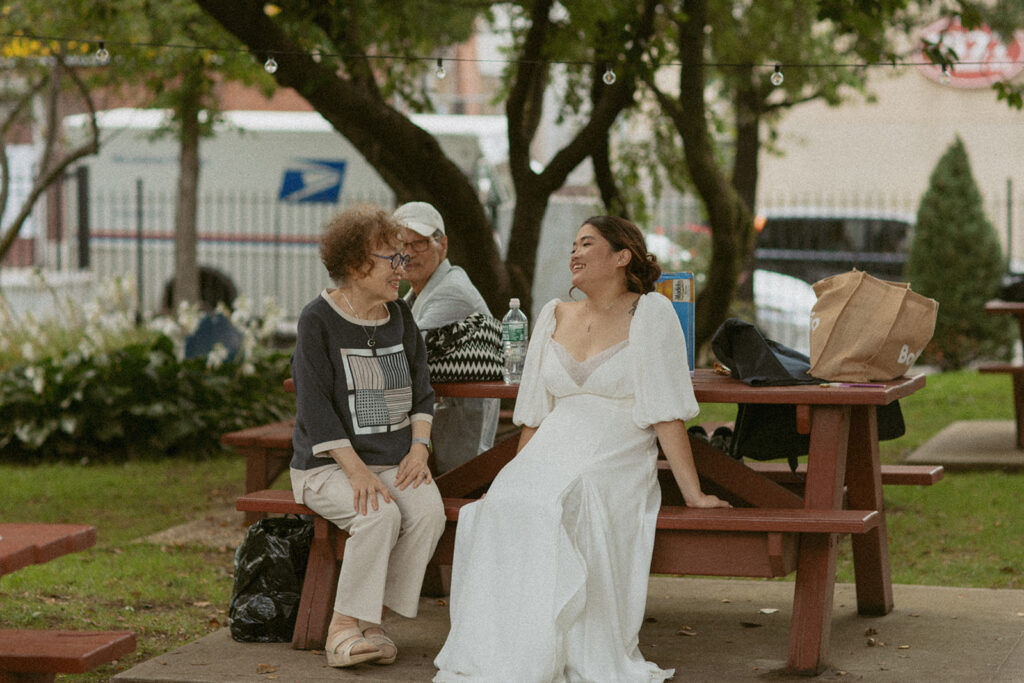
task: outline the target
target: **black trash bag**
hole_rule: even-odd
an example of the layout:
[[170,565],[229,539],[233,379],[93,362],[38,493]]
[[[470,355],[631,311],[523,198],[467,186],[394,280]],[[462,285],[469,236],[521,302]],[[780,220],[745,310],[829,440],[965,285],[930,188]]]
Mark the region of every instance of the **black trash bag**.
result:
[[[776,386],[821,383],[825,381],[809,375],[810,361],[807,355],[766,338],[756,327],[742,320],[730,318],[721,325],[712,339],[712,349],[718,359],[729,368],[732,376],[750,385]],[[730,455],[739,460],[746,458],[757,460],[786,459],[794,472],[797,468],[799,456],[808,454],[809,448],[809,435],[797,432],[796,406],[784,404],[739,404],[732,437]],[[905,426],[899,402],[895,401],[876,410],[879,440],[888,440],[900,437],[905,433]]]
[[229,609],[229,627],[234,640],[242,642],[291,642],[295,624],[313,531],[313,523],[299,518],[281,517],[260,520],[250,526],[235,555],[234,566],[234,583]]

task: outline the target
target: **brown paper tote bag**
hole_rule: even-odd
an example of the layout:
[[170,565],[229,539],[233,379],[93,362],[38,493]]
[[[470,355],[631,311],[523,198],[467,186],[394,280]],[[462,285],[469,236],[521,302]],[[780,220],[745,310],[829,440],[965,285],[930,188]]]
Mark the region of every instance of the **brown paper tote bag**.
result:
[[913,292],[907,283],[883,281],[856,269],[817,281],[813,286],[818,299],[811,311],[810,330],[810,375],[830,381],[862,382],[891,380],[906,374],[933,335],[939,302]]

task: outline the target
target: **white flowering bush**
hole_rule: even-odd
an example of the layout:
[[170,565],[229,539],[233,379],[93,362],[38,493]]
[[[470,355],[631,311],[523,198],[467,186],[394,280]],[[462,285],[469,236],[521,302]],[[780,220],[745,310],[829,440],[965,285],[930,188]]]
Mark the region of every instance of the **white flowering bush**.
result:
[[234,310],[221,309],[206,318],[228,332],[229,346],[222,341],[189,353],[189,344],[204,317],[197,307],[183,306],[174,314],[137,322],[132,314],[133,282],[119,278],[105,284],[101,297],[79,310],[65,301],[57,319],[41,321],[30,313],[15,317],[0,293],[0,460],[27,462],[69,459],[113,460],[126,458],[208,454],[218,449],[222,433],[294,415],[294,399],[281,388],[290,371],[288,353],[272,349],[269,342],[281,314],[269,301],[261,318],[251,317],[248,301],[238,301]]

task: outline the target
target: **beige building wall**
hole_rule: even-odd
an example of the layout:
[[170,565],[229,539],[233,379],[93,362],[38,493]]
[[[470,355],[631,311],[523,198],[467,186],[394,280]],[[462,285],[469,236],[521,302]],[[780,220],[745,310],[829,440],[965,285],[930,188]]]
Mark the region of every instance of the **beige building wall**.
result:
[[915,212],[935,164],[958,134],[963,139],[987,212],[1005,248],[1008,234],[1006,214],[1007,178],[1012,181],[1012,257],[1024,261],[1024,113],[996,100],[995,92],[988,88],[967,89],[939,83],[926,77],[917,67],[905,67],[897,71],[884,66],[872,70],[868,87],[877,95],[877,103],[867,103],[862,96],[835,109],[818,102],[802,105],[787,113],[779,126],[781,157],[762,152],[759,187],[759,209],[792,204],[806,208],[880,208]]

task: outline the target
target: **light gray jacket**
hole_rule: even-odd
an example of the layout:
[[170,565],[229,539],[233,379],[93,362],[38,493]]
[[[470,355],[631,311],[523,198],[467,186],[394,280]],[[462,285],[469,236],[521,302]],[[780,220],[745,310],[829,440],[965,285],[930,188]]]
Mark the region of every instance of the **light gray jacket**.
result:
[[[497,426],[500,401],[496,399],[458,399],[445,397],[436,404],[431,435],[438,475],[450,470],[492,447]],[[414,319],[422,332],[455,322],[475,313],[490,313],[486,303],[463,269],[445,259],[438,266],[419,295],[414,297],[411,291],[405,297],[410,304]]]

